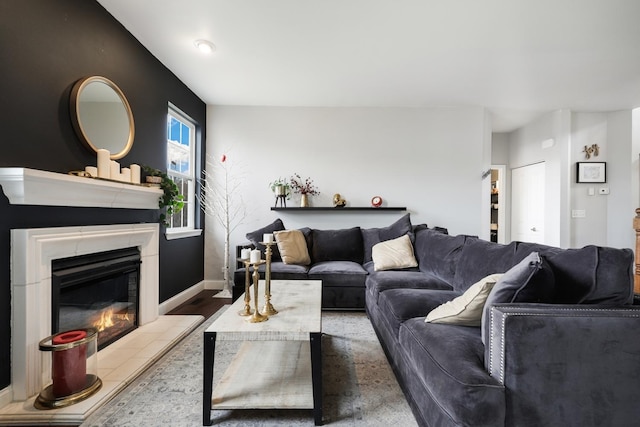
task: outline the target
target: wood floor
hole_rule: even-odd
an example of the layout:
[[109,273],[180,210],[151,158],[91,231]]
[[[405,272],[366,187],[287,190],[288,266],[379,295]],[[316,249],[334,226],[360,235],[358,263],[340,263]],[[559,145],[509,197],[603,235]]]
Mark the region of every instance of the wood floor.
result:
[[204,290],[198,294],[166,314],[171,315],[190,315],[197,314],[202,315],[206,319],[208,318],[216,312],[223,306],[226,304],[231,304],[231,298],[217,298],[212,297],[220,291],[217,290]]

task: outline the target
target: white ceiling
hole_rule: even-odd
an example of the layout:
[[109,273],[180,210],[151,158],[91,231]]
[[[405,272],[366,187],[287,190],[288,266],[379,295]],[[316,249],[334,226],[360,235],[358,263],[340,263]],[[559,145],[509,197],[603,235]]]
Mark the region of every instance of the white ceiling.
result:
[[[640,0],[133,0],[98,0],[115,18],[207,104],[218,105],[423,107],[482,106],[491,111],[494,132],[511,131],[543,112],[564,108],[576,111],[613,111],[640,107]],[[196,39],[210,39],[217,47],[215,54],[204,56],[193,46]]]

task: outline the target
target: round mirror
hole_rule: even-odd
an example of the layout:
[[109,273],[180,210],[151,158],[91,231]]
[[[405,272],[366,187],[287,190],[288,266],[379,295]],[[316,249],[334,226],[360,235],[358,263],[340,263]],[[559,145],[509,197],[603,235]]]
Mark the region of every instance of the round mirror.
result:
[[125,156],[132,147],[134,138],[134,124],[133,115],[129,103],[120,88],[110,80],[104,77],[94,76],[79,80],[72,89],[70,102],[71,116],[74,128],[81,141],[91,150],[95,152],[99,149],[109,150],[111,159],[119,159]]

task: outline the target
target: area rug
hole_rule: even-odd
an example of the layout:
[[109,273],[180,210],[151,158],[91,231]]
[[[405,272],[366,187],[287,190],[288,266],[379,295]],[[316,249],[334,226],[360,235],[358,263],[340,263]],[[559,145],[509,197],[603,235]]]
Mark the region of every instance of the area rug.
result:
[[[364,313],[342,312],[323,312],[322,320],[323,334],[323,425],[342,426],[417,426],[416,422],[383,352],[369,321]],[[82,427],[127,426],[156,426],[189,427],[202,425],[202,397],[203,331],[218,316],[220,311],[206,321],[106,405],[96,411],[83,423]],[[213,425],[232,426],[314,426],[311,410],[218,410],[212,412]],[[216,343],[216,364],[214,384],[218,381],[239,345],[235,342],[224,341]]]

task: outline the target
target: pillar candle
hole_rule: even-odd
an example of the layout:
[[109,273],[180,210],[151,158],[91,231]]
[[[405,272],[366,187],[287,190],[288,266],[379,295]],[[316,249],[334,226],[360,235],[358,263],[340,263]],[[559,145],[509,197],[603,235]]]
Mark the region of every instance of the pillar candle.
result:
[[120,180],[124,182],[130,183],[131,181],[131,170],[128,168],[122,168],[121,173]]
[[120,175],[120,164],[117,162],[112,160],[110,164],[110,174],[109,178],[116,180],[118,180]]
[[245,248],[241,249],[241,254],[240,258],[243,260],[246,260],[250,258],[251,251],[252,250],[248,248]]
[[110,167],[111,169],[110,161],[111,163],[110,156],[110,152],[105,149],[97,149],[97,176],[101,178],[110,178]]
[[263,242],[268,243],[272,243],[274,238],[273,234],[269,234],[271,233],[267,234],[263,234]]
[[[86,343],[67,349],[53,352],[52,369],[52,374],[53,382],[52,391],[55,397],[64,397],[78,392],[84,389],[87,381],[86,376]],[[57,345],[66,345],[86,338],[87,333],[83,330],[76,330],[58,334],[52,338],[52,344]]]
[[250,255],[250,261],[251,263],[255,263],[259,262],[261,258],[261,254],[260,250],[254,249],[256,250],[251,250]]
[[140,182],[141,169],[139,165],[135,164],[131,164],[130,166],[131,174],[131,182],[137,184],[141,183]]
[[85,172],[92,176],[94,178],[99,176],[97,167],[91,166],[86,166],[85,168]]

